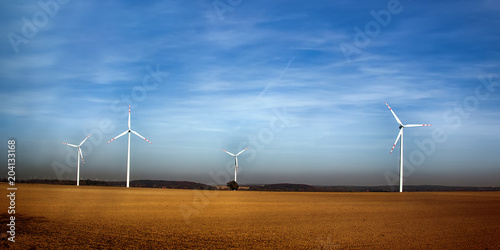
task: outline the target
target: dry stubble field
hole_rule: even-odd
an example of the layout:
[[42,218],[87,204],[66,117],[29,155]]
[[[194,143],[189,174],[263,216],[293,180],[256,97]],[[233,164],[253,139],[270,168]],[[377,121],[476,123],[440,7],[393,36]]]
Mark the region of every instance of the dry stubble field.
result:
[[[16,195],[16,242],[7,245],[16,248],[149,248],[284,248],[307,249],[362,248],[449,248],[500,249],[500,192],[432,192],[410,193],[319,193],[171,190],[139,188],[130,188],[18,184]],[[5,243],[7,217],[5,213],[1,217],[3,226],[2,239]],[[2,204],[7,212],[7,200],[5,195]],[[3,182],[0,186],[6,194],[7,185]]]

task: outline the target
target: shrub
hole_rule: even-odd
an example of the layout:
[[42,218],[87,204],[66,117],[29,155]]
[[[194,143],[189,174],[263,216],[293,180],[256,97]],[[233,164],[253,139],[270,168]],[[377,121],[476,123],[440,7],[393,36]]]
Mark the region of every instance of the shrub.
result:
[[232,190],[238,190],[239,186],[237,182],[233,181],[229,181],[227,184],[227,188],[228,187]]

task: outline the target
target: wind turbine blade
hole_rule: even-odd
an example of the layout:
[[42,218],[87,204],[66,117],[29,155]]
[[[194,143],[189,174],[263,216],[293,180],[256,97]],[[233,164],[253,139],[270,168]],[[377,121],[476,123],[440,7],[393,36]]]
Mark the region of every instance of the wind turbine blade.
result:
[[131,125],[130,119],[131,113],[131,107],[129,104],[129,112],[128,123],[128,127],[130,131]]
[[244,149],[237,154],[235,155],[238,156],[239,155],[243,152],[249,148],[250,147],[248,147]]
[[236,155],[225,150],[222,149],[220,150],[232,156],[236,156]]
[[131,132],[143,139],[152,144],[152,142],[145,138],[135,131],[131,130],[130,129]]
[[84,163],[83,153],[81,149],[81,148],[78,148],[78,150],[79,150],[82,162],[83,165]]
[[401,121],[399,119],[394,112],[387,103],[386,101],[385,103],[392,113],[396,120],[400,125],[403,125]]
[[112,139],[107,142],[108,143],[115,140],[116,139],[124,135],[128,132],[130,131],[128,130],[125,131],[121,134]]
[[392,153],[395,147],[401,136],[403,129],[400,129],[400,131],[394,144],[390,152],[391,153]]
[[66,143],[62,143],[62,144],[74,147],[78,148],[79,146],[72,144]]
[[404,127],[415,127],[428,126],[432,126],[432,124],[410,124],[408,125],[404,125]]
[[89,138],[91,134],[90,134],[78,145],[80,146]]
[[235,165],[236,171],[238,174],[238,161],[236,156],[235,158]]

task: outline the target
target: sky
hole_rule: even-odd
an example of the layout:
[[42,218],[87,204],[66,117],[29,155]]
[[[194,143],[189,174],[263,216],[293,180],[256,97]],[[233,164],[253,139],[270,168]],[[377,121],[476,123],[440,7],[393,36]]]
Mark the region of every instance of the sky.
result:
[[398,185],[400,144],[389,154],[399,131],[399,125],[385,104],[386,101],[404,124],[432,124],[431,127],[404,128],[404,185],[500,186],[500,66],[500,3],[491,0],[473,1],[429,1],[393,0],[353,2],[349,1],[211,0],[177,1],[96,1],[43,0],[39,1],[2,1],[0,9],[0,127],[4,153],[0,153],[0,161],[7,162],[7,140],[16,140],[16,179],[44,178],[76,180],[77,150],[61,143],[79,144],[88,134],[93,133],[82,146],[85,163],[81,165],[80,178],[124,181],[126,177],[127,136],[107,142],[127,129],[128,105],[131,105],[131,128],[152,142],[151,144],[131,134],[131,179],[154,179],[221,184],[234,179],[234,158],[220,150],[236,153],[247,147],[251,147],[239,156],[238,184],[297,183],[315,185]]

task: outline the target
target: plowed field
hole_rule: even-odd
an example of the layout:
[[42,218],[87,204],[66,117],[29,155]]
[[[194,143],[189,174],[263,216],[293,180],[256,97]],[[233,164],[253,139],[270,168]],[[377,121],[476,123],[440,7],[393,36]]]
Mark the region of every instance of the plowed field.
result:
[[[301,249],[367,248],[372,249],[445,248],[500,249],[500,192],[425,192],[403,193],[307,193],[285,192],[213,191],[102,187],[17,184],[16,199],[16,228],[15,243],[7,241],[8,199],[4,194],[1,204],[5,213],[1,213],[2,234],[2,248],[9,247],[27,249],[34,247],[39,248],[233,248],[270,249],[284,248]],[[2,193],[7,194],[7,184],[1,183]]]

